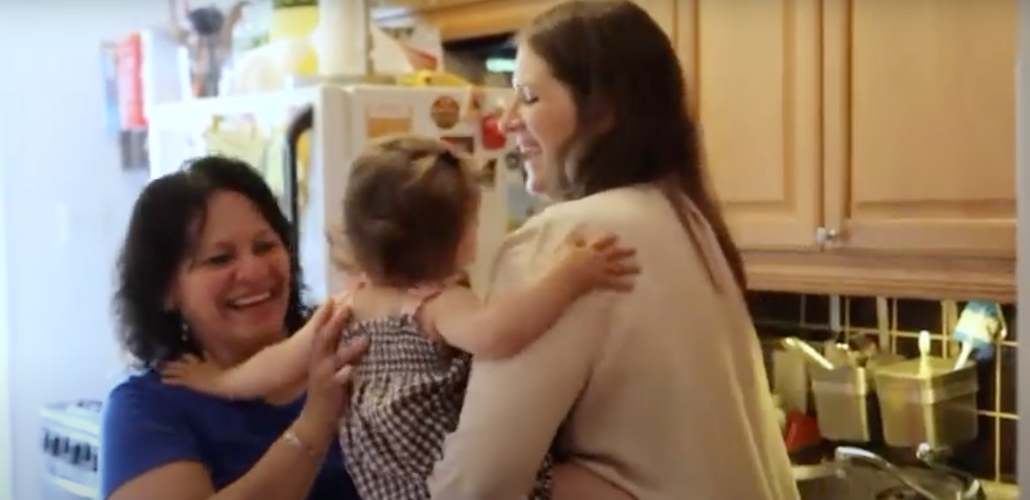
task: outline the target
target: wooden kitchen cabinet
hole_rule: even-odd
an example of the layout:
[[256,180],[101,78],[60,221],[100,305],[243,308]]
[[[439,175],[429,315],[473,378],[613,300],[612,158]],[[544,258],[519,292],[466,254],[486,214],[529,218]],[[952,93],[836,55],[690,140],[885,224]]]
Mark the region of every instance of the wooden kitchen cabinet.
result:
[[514,32],[526,24],[533,16],[561,0],[391,0],[383,3],[395,8],[383,8],[373,14],[374,20],[384,26],[400,26],[409,25],[416,20],[437,26],[444,41],[465,40]]
[[481,3],[489,0],[387,0],[376,3],[380,6],[391,8],[405,8],[414,11],[427,11],[439,9],[458,7],[462,7],[470,4]]
[[[462,40],[514,32],[527,24],[533,16],[560,2],[560,0],[387,0],[374,18],[385,26],[409,24],[415,19],[437,25],[444,41]],[[633,0],[651,14],[671,37],[675,30],[675,0]]]
[[940,0],[907,0],[903,3],[826,1],[824,36],[825,163],[828,199],[838,198],[826,223],[839,225],[845,248],[956,255],[1012,257],[1015,251],[1015,67],[1017,0],[985,0],[974,2],[955,2]]
[[818,0],[765,0],[761,2],[729,2],[718,0],[692,0],[680,3],[677,18],[677,46],[686,70],[691,101],[700,119],[711,179],[723,204],[739,245],[747,249],[798,250],[815,249],[814,235],[821,221],[820,165],[819,10]]
[[[944,0],[768,0],[749,2],[714,0],[637,0],[671,36],[684,63],[692,106],[700,118],[711,178],[746,260],[752,288],[808,292],[933,297],[973,297],[1012,301],[1015,296],[1015,162],[1014,76],[1017,0],[948,1]],[[439,26],[446,41],[516,31],[534,15],[561,0],[435,0],[409,0],[421,4],[416,15]]]
[[908,296],[964,296],[1013,300],[1015,255],[1014,72],[1017,0],[956,1],[916,0],[897,2],[830,0],[768,0],[761,2],[690,0],[675,5],[675,39],[690,82],[691,99],[701,121],[712,180],[747,261],[751,285],[757,289]]

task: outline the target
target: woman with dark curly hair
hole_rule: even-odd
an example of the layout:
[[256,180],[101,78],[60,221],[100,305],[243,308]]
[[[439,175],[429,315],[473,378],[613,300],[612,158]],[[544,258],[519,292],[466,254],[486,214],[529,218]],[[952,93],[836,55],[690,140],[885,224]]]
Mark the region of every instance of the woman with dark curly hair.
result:
[[[347,397],[339,387],[349,376],[349,365],[368,345],[361,341],[337,353],[340,332],[349,310],[330,301],[311,316],[301,300],[301,275],[290,255],[290,225],[263,179],[247,163],[220,157],[203,157],[192,162],[186,169],[151,182],[136,201],[118,266],[119,284],[114,302],[121,325],[121,343],[140,370],[113,389],[106,403],[100,446],[100,498],[108,500],[358,500],[342,462],[334,434]],[[163,383],[158,370],[163,363],[189,355],[201,356],[226,368],[237,364],[301,328],[318,330],[307,376],[288,387],[261,400],[225,400]]]

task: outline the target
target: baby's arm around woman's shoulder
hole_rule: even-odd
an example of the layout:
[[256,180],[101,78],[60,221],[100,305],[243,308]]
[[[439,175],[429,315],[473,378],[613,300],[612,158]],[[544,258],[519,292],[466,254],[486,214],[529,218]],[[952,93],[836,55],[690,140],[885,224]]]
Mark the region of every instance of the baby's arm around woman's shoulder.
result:
[[225,398],[242,399],[256,399],[298,384],[307,374],[307,366],[318,325],[338,308],[350,307],[336,302],[342,302],[345,298],[334,298],[317,309],[311,321],[291,336],[264,348],[238,365],[224,369],[207,360],[191,357],[166,364],[162,369],[166,382],[176,385],[182,385],[197,391]]
[[547,329],[560,315],[562,310],[580,294],[573,282],[548,275],[534,284],[511,293],[500,299],[485,303],[470,289],[458,286],[450,287],[426,305],[425,317],[430,329],[443,338],[445,342],[475,355],[489,358],[506,357],[516,353],[544,333]]
[[635,250],[619,246],[616,236],[605,234],[587,239],[575,231],[564,236],[539,278],[527,281],[524,286],[514,288],[484,303],[468,288],[451,286],[428,304],[425,312],[428,325],[449,343],[478,356],[490,358],[501,358],[514,355],[545,333],[578,298],[596,289],[601,288],[626,291],[632,288],[633,276],[640,271],[633,261]]

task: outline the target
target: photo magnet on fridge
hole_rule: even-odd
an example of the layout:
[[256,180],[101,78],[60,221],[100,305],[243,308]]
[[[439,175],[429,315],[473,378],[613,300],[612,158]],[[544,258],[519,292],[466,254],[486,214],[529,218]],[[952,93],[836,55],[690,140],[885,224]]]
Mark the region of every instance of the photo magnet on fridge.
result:
[[453,98],[449,96],[441,96],[433,101],[430,110],[430,115],[434,124],[441,129],[448,130],[452,128],[460,121],[461,113],[460,104]]

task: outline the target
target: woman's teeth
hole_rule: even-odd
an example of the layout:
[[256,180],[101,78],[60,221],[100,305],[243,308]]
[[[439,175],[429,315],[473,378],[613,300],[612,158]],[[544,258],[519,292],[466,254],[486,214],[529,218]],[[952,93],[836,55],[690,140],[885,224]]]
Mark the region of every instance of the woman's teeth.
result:
[[230,305],[234,307],[244,307],[256,304],[266,300],[272,296],[272,292],[265,292],[263,293],[244,297],[231,301]]

